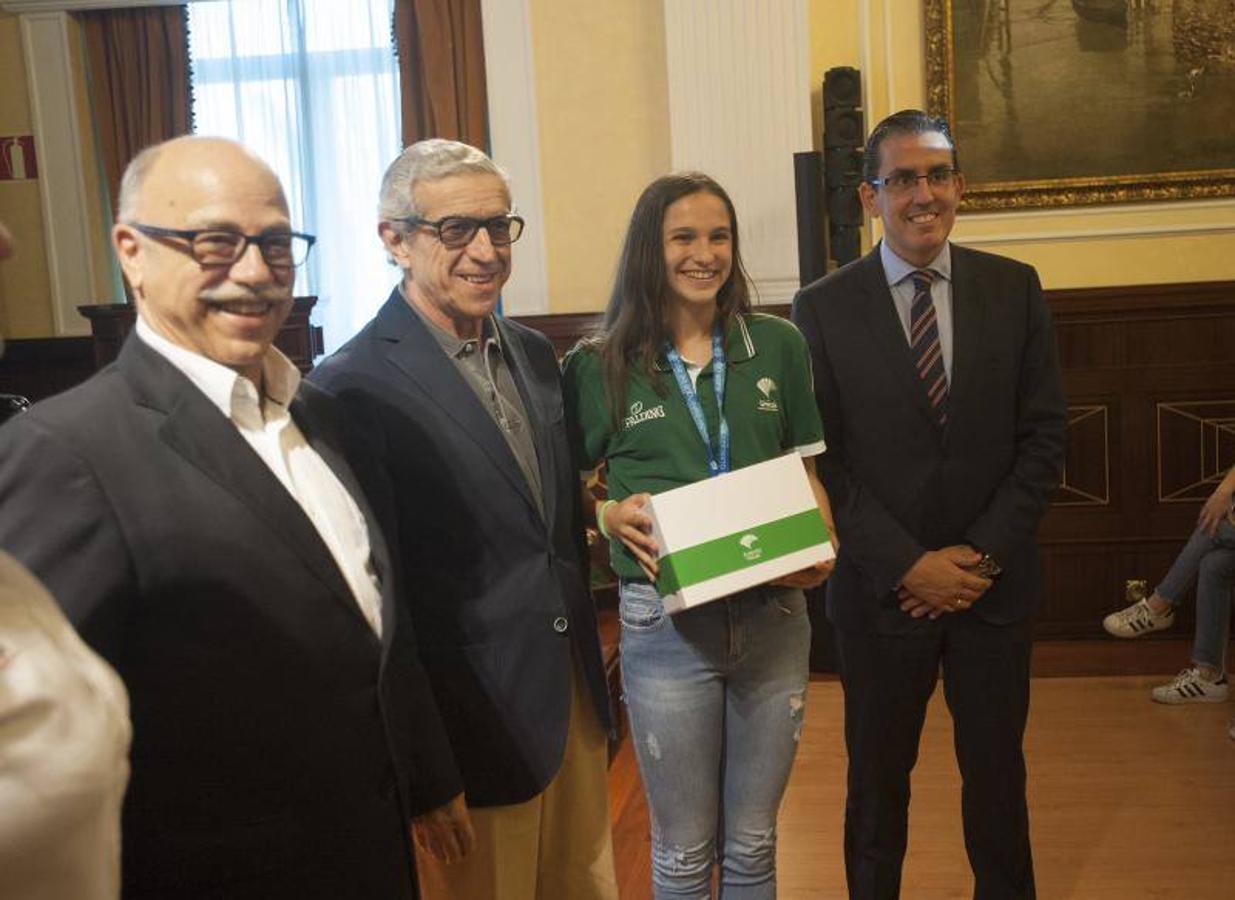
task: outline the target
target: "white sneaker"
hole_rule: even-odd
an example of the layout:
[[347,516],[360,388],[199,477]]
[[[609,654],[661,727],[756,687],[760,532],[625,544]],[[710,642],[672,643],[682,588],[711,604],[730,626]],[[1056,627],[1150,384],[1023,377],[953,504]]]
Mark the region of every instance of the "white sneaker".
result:
[[1125,608],[1110,614],[1103,619],[1103,627],[1111,635],[1122,638],[1133,638],[1168,628],[1174,623],[1174,607],[1165,613],[1157,613],[1149,605],[1147,600],[1143,599]]
[[1224,674],[1216,681],[1210,681],[1202,676],[1198,668],[1192,667],[1182,671],[1172,682],[1152,689],[1151,695],[1155,702],[1167,704],[1179,704],[1199,702],[1224,702],[1228,696],[1228,681]]

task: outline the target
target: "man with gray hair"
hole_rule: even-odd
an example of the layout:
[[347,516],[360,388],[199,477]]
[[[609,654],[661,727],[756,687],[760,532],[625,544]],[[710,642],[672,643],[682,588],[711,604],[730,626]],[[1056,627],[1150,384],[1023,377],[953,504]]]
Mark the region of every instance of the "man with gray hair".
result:
[[[115,362],[75,389],[35,405],[0,428],[0,546],[41,579],[83,639],[115,668],[129,690],[132,721],[131,781],[122,811],[121,872],[125,899],[321,900],[417,897],[410,820],[459,798],[462,785],[397,593],[397,566],[385,541],[382,473],[353,442],[332,399],[310,385],[272,344],[291,307],[295,267],[304,261],[314,239],[293,231],[282,186],[266,164],[232,141],[186,136],[141,152],[126,176],[112,243],[136,299],[138,323]],[[55,839],[79,842],[87,830],[65,818]],[[96,703],[115,702],[97,680]],[[95,754],[117,753],[100,740]]]
[[421,651],[463,778],[467,811],[452,811],[461,834],[475,828],[475,851],[460,865],[442,865],[422,852],[432,839],[421,840],[421,884],[427,898],[582,900],[617,897],[608,821],[606,780],[608,705],[594,612],[584,576],[579,494],[564,427],[558,363],[546,337],[494,313],[524,221],[513,212],[507,177],[485,154],[463,143],[434,139],[410,145],[386,172],[381,191],[379,236],[404,277],[371,323],[316,370],[311,379],[341,399],[357,433],[382,456],[398,510],[399,556],[408,576],[410,605]]

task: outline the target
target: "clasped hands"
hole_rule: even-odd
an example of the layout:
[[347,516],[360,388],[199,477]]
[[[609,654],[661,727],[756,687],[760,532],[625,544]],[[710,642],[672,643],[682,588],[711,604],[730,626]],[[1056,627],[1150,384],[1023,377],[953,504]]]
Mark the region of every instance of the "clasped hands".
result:
[[901,609],[916,619],[926,616],[933,620],[944,614],[964,611],[979,599],[993,582],[972,570],[981,559],[981,554],[971,546],[959,544],[925,552],[905,574],[898,592]]
[[[632,494],[619,502],[598,505],[598,512],[604,516],[603,531],[619,539],[635,558],[649,581],[655,582],[658,572],[657,556],[659,547],[651,535],[652,519],[643,509],[652,497],[649,493]],[[770,582],[775,585],[792,588],[809,589],[818,586],[829,576],[834,566],[834,559],[787,575]],[[829,532],[833,534],[834,551],[840,550],[835,538],[835,530],[829,523]]]

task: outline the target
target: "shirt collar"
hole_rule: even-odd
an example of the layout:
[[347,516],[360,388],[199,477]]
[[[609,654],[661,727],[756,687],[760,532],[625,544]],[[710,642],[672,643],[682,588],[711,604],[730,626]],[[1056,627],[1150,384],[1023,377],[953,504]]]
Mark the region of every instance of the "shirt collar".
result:
[[[477,339],[464,339],[434,322],[408,297],[402,282],[398,287],[399,293],[407,304],[427,327],[449,358],[460,358],[469,344],[477,344]],[[486,348],[494,347],[502,354],[501,337],[491,314],[483,322],[480,340]]]
[[[756,348],[744,315],[739,314],[731,316],[726,330],[725,343],[725,353],[727,362],[738,363],[747,361],[756,355]],[[671,369],[665,353],[663,352],[657,357],[656,368],[661,371],[667,371]]]
[[889,287],[895,286],[923,268],[948,281],[951,281],[951,265],[950,242],[946,241],[937,256],[924,267],[915,266],[904,260],[891,249],[886,241],[880,241],[880,258]]
[[[234,403],[241,399],[259,402],[257,388],[251,381],[230,368],[174,343],[156,332],[139,312],[136,327],[137,337],[162,356],[184,375],[229,419],[233,418]],[[300,371],[282,352],[272,345],[262,359],[263,390],[266,398],[283,407],[288,407],[295,394],[301,379]]]

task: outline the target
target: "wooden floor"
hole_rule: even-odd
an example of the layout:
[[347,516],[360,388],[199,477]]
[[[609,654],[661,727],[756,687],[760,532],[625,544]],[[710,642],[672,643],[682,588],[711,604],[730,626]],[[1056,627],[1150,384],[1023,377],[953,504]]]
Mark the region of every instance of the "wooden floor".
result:
[[[1044,900],[1230,900],[1235,897],[1235,743],[1226,736],[1235,703],[1167,707],[1150,702],[1148,691],[1187,662],[1187,643],[1171,641],[1131,646],[1120,641],[1037,646],[1026,749],[1030,774],[1030,810],[1038,894]],[[845,767],[840,684],[827,678],[811,681],[801,748],[780,816],[779,895],[783,900],[845,897],[841,844]],[[960,900],[972,896],[972,881],[963,847],[959,814],[959,781],[952,749],[950,719],[939,689],[931,702],[913,785],[909,846],[902,893],[906,900]],[[609,783],[621,900],[651,898],[647,811],[628,739],[613,762]],[[1059,671],[1085,671],[1085,676],[1059,676]],[[1143,674],[1109,674],[1141,669]]]

